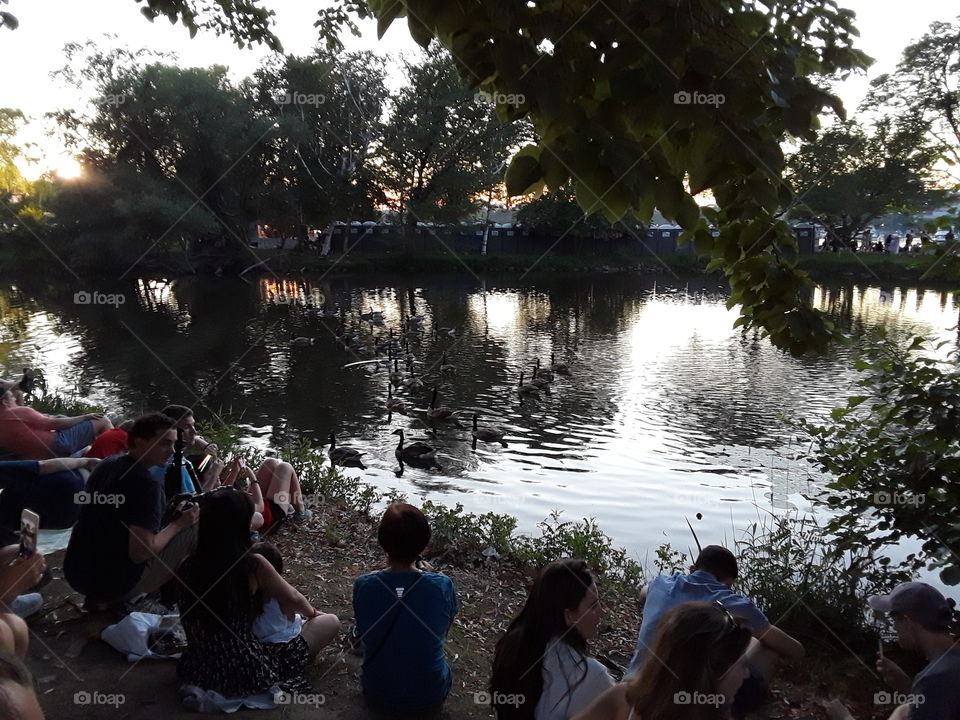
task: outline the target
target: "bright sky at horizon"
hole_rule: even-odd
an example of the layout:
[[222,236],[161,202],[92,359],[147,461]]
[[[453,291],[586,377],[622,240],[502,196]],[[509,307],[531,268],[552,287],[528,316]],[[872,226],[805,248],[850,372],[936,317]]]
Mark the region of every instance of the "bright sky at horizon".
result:
[[[21,26],[16,31],[0,30],[0,63],[5,69],[0,106],[18,108],[32,120],[17,140],[37,144],[40,163],[22,169],[32,178],[48,168],[69,169],[72,160],[53,138],[45,136],[51,123],[43,119],[43,113],[84,103],[84,99],[60,80],[52,79],[49,73],[64,66],[63,46],[68,42],[103,41],[105,46],[123,46],[175,53],[178,64],[186,66],[227,65],[235,79],[250,75],[270,53],[264,48],[238,49],[229,39],[202,32],[192,39],[184,28],[161,19],[152,24],[142,16],[134,0],[96,0],[80,3],[57,0],[14,0],[8,9],[18,17]],[[932,21],[951,21],[958,13],[955,0],[912,0],[906,13],[903,4],[894,0],[843,0],[839,3],[855,11],[861,35],[859,47],[877,60],[867,76],[852,77],[836,89],[851,113],[865,96],[870,78],[894,69],[904,46],[921,36]],[[323,0],[272,0],[266,4],[276,11],[276,32],[289,54],[308,54],[317,42],[313,21]],[[395,23],[382,41],[377,41],[374,22],[362,23],[363,38],[346,37],[347,49],[368,49],[393,55],[416,50],[402,20]],[[399,69],[393,64],[393,82],[400,82]],[[90,12],[94,4],[106,12]],[[104,33],[117,36],[105,40]]]

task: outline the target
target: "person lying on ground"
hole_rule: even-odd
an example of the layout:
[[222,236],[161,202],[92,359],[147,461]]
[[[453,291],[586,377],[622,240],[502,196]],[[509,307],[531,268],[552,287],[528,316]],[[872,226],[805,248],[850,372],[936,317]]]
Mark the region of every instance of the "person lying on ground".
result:
[[28,556],[20,556],[18,544],[0,547],[0,609],[0,652],[23,658],[27,650],[29,634],[26,624],[22,618],[8,609],[18,596],[22,596],[25,592],[39,583],[46,568],[46,562],[41,552],[35,552]]
[[0,527],[12,531],[19,530],[22,509],[29,508],[40,516],[40,529],[62,529],[71,527],[77,520],[83,498],[78,496],[85,484],[85,472],[92,471],[100,461],[94,458],[53,458],[44,460],[0,461]]
[[[262,610],[253,623],[253,631],[258,640],[267,643],[286,643],[300,634],[303,623],[303,617],[297,612],[291,620],[281,610],[277,597],[261,598]],[[274,544],[267,542],[258,542],[251,546],[250,552],[264,557],[272,565],[279,575],[283,575],[283,559],[279,550]]]
[[0,720],[44,720],[44,714],[38,702],[31,675],[20,659],[10,653],[0,653]]
[[169,456],[176,438],[173,420],[164,415],[153,413],[138,418],[129,432],[127,454],[114,456],[100,462],[86,483],[85,494],[90,501],[83,505],[69,541],[64,562],[64,574],[71,587],[86,596],[89,609],[95,610],[131,599],[141,594],[155,592],[173,577],[175,570],[196,545],[197,506],[186,508],[165,526],[161,526],[166,504],[163,483],[150,475],[148,468],[161,463]]
[[949,631],[952,615],[951,603],[933,586],[921,582],[908,582],[898,585],[889,595],[868,597],[868,604],[874,610],[888,613],[893,621],[899,645],[904,649],[921,654],[928,663],[912,680],[894,661],[882,656],[878,657],[876,668],[886,682],[903,700],[891,715],[891,720],[960,720],[960,648]]
[[737,695],[742,684],[749,674],[746,650],[753,640],[750,630],[744,626],[719,603],[684,602],[663,613],[650,650],[650,657],[639,672],[606,691],[572,720],[659,720],[663,718],[682,718],[686,720],[716,720],[729,717],[730,699]]
[[8,389],[0,397],[0,449],[23,459],[43,459],[69,456],[90,445],[99,434],[111,428],[113,423],[101,413],[91,413],[74,417],[55,417],[42,414],[32,408],[17,405],[14,396]]
[[535,579],[525,604],[496,645],[489,691],[498,719],[551,720],[568,720],[589,705],[595,698],[614,684],[605,667],[598,661],[588,656],[588,643],[595,638],[602,613],[596,583],[583,560],[565,559],[547,564]]
[[356,634],[362,646],[363,658],[361,677],[362,692],[371,711],[377,716],[390,711],[416,718],[437,716],[451,689],[452,675],[444,653],[446,635],[458,609],[457,597],[451,580],[446,575],[418,570],[417,560],[429,543],[431,535],[429,523],[421,511],[410,504],[395,503],[386,508],[379,524],[377,538],[386,555],[387,569],[361,575],[353,584],[353,606],[356,622]]
[[760,609],[748,598],[733,592],[731,587],[738,577],[738,566],[735,558],[729,550],[720,546],[712,545],[703,548],[688,574],[676,573],[671,576],[659,575],[641,590],[640,601],[643,606],[643,616],[633,656],[627,670],[627,676],[637,673],[649,658],[651,646],[664,613],[673,607],[688,601],[709,602],[718,601],[752,633],[754,638],[746,654],[751,675],[741,688],[733,707],[734,716],[739,717],[760,705],[767,696],[770,681],[779,662],[786,658],[795,659],[803,657],[805,651],[801,643],[771,623]]
[[104,459],[113,455],[120,454],[126,451],[127,447],[127,435],[134,422],[132,419],[128,419],[115,428],[109,429],[97,436],[85,456],[89,458],[95,458]]
[[[226,698],[242,698],[266,692],[277,686],[288,693],[309,693],[313,690],[303,677],[304,670],[324,647],[331,643],[341,629],[337,616],[317,611],[304,596],[285,581],[265,557],[251,552],[250,525],[254,506],[247,495],[231,487],[223,487],[199,496],[200,516],[197,550],[182,566],[178,602],[187,643],[178,667],[178,677],[187,686],[217,693]],[[284,643],[262,643],[255,637],[253,626],[265,603],[275,599],[285,617],[291,619],[298,613],[306,619],[298,635]]]

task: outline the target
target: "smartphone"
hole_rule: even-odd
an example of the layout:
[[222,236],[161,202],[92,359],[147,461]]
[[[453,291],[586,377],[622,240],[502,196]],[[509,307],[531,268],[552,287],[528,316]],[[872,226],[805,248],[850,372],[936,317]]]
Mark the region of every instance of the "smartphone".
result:
[[202,474],[213,458],[213,454],[206,454],[202,459],[197,467],[197,471]]
[[40,520],[38,514],[28,509],[24,509],[21,514],[20,529],[20,540],[19,555],[25,557],[30,556],[36,552],[37,540],[37,534]]

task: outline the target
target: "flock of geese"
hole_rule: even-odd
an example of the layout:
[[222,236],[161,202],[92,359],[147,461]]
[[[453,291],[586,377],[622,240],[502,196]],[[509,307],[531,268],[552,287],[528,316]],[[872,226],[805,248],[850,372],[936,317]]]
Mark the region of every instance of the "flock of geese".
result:
[[[387,397],[385,403],[388,425],[394,413],[406,416],[417,410],[412,403],[394,394],[403,391],[414,392],[424,389],[430,376],[417,372],[418,365],[424,365],[411,349],[410,342],[420,343],[431,335],[425,331],[425,316],[416,314],[401,318],[400,328],[386,327],[383,313],[372,309],[359,315],[360,323],[348,323],[343,309],[313,309],[312,314],[319,318],[340,318],[334,333],[337,345],[362,359],[344,366],[373,365],[376,370],[387,370]],[[460,420],[461,411],[438,405],[438,385],[457,371],[444,348],[440,361],[428,369],[428,373],[436,368],[439,382],[431,382],[431,399],[428,407],[423,411],[432,429],[439,423],[462,428]],[[542,369],[539,358],[535,359],[529,381],[525,382],[525,373],[521,372],[515,391],[522,398],[538,398],[541,392],[547,392],[558,375],[569,375],[569,365],[557,362],[552,352],[550,365]],[[404,464],[423,468],[440,467],[437,461],[438,449],[421,440],[407,443],[404,430],[398,427],[392,434],[399,436],[395,455],[400,464],[399,474],[403,472]],[[335,433],[329,433],[328,457],[334,465],[366,469],[361,457],[366,453],[347,446],[338,445]],[[478,426],[478,413],[472,413],[472,446],[475,451],[478,442],[508,444],[504,441],[505,431],[497,428]],[[434,327],[432,333],[435,344],[446,338],[457,338],[455,327]],[[293,334],[290,339],[289,346],[297,348],[314,346],[317,339]],[[367,342],[361,335],[361,322],[370,326]]]

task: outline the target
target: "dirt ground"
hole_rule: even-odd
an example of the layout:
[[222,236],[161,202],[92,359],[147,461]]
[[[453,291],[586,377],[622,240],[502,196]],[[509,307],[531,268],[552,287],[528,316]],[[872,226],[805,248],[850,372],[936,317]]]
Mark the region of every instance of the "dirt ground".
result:
[[[39,699],[48,719],[124,718],[131,720],[159,720],[194,715],[180,705],[174,660],[147,660],[131,663],[99,638],[99,632],[114,620],[104,615],[90,615],[81,611],[82,597],[72,592],[62,577],[62,551],[46,557],[56,579],[43,590],[46,603],[42,613],[30,619],[32,633],[27,661],[37,683]],[[446,553],[429,558],[435,569],[452,577],[461,608],[448,637],[447,653],[455,678],[442,718],[492,718],[488,707],[476,701],[486,688],[494,644],[526,596],[527,575],[509,562]],[[352,581],[357,575],[383,567],[372,524],[353,511],[327,507],[319,510],[307,525],[282,527],[269,539],[278,545],[285,559],[287,579],[323,611],[337,613],[347,631],[352,623]],[[343,720],[367,718],[359,688],[360,659],[347,651],[346,631],[335,645],[325,650],[306,674],[318,694],[302,704],[290,704],[268,712],[268,717],[297,719],[322,717]],[[625,666],[631,652],[640,617],[633,598],[605,598],[606,617],[594,649],[597,654]],[[777,681],[769,705],[755,718],[827,718],[821,704],[827,692],[808,683],[797,685]],[[265,717],[264,711],[250,710],[235,712],[237,718]],[[857,718],[870,718],[863,707]]]

